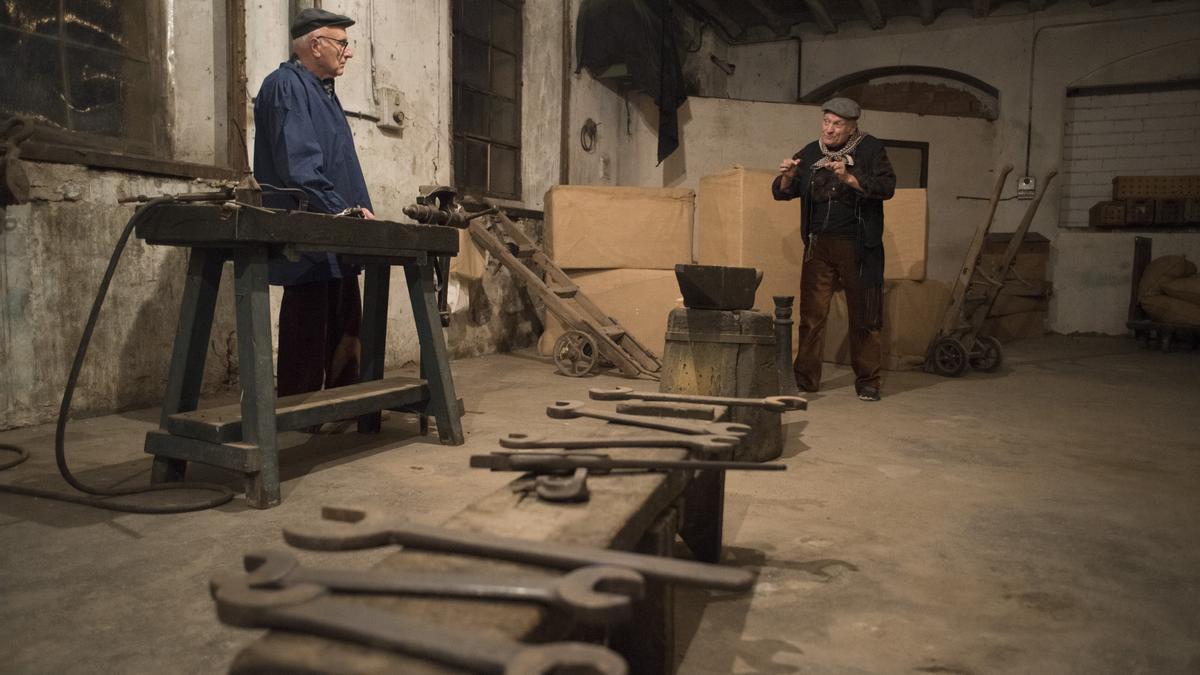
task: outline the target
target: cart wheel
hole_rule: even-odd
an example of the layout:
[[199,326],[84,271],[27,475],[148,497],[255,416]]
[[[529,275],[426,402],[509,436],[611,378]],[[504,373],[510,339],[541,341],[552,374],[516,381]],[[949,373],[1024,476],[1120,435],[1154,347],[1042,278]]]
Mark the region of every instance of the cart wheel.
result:
[[553,350],[553,357],[557,370],[564,375],[574,377],[581,377],[590,373],[597,363],[597,351],[593,340],[585,333],[575,330],[567,330],[556,340]]
[[1002,362],[1002,349],[1000,341],[992,336],[981,336],[976,338],[976,345],[978,352],[969,359],[969,363],[972,368],[984,372],[994,372],[999,368]]
[[965,373],[969,364],[966,349],[958,339],[950,337],[942,337],[934,345],[931,353],[933,370],[937,374],[948,377],[959,377]]

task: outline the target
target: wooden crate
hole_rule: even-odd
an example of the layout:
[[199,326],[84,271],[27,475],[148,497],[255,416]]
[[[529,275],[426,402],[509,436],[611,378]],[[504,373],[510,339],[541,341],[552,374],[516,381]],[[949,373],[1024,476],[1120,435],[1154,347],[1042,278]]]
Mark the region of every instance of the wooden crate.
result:
[[1095,204],[1089,211],[1089,225],[1093,227],[1120,227],[1125,225],[1126,219],[1126,205],[1124,201],[1103,201]]
[[1146,199],[1135,199],[1126,201],[1126,219],[1125,224],[1129,226],[1140,226],[1151,225],[1155,222],[1154,218],[1155,204],[1154,200]]
[[1132,200],[1200,197],[1200,176],[1118,176],[1113,179],[1113,200]]
[[1177,224],[1184,221],[1184,210],[1186,200],[1180,199],[1155,199],[1154,220],[1155,224]]
[[1185,200],[1184,211],[1184,222],[1191,223],[1200,223],[1200,198],[1193,198],[1191,199]]

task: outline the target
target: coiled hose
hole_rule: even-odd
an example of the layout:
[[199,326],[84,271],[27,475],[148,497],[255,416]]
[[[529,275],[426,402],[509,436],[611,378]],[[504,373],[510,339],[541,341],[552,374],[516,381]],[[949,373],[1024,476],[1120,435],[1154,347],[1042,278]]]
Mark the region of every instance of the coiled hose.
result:
[[[117,243],[103,277],[75,355],[64,391],[57,421],[55,437],[55,453],[57,466],[62,477],[73,488],[92,497],[22,486],[0,485],[0,492],[10,493],[68,502],[119,512],[147,514],[162,514],[181,513],[209,509],[232,501],[235,492],[222,485],[200,482],[180,482],[132,488],[105,488],[87,485],[73,475],[67,463],[65,448],[65,435],[72,399],[99,314],[118,263],[130,236],[145,214],[157,205],[170,202],[211,200],[222,197],[223,193],[155,197],[138,208],[126,225]],[[218,493],[210,499],[182,505],[148,506],[112,500],[110,498],[162,491],[167,490],[200,490]],[[0,449],[17,453],[16,459],[0,465],[0,471],[16,466],[28,459],[30,453],[18,446],[0,443]]]

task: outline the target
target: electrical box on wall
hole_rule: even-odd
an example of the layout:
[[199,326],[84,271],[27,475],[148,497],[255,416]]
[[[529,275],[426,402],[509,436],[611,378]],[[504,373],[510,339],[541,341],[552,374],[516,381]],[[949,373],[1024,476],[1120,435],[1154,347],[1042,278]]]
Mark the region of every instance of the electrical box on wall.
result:
[[407,106],[403,93],[398,89],[391,87],[380,87],[377,94],[379,103],[380,118],[376,125],[383,130],[402,133],[405,125],[406,115],[405,110]]
[[1021,200],[1030,200],[1034,198],[1036,191],[1036,179],[1031,176],[1023,176],[1018,179],[1017,190],[1017,198]]

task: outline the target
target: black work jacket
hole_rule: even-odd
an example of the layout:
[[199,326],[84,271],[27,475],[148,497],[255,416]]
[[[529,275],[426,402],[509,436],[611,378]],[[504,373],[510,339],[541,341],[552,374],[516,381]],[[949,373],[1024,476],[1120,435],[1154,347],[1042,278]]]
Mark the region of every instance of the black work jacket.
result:
[[[881,140],[867,134],[851,154],[855,163],[846,170],[857,178],[863,192],[850,188],[844,194],[851,200],[858,216],[859,226],[856,238],[861,280],[868,285],[882,285],[884,256],[882,235],[884,224],[883,201],[891,198],[895,192],[896,177]],[[802,198],[801,225],[803,241],[808,245],[813,220],[812,213],[814,202],[812,195],[814,173],[811,166],[823,157],[818,141],[814,141],[792,156],[802,163],[786,191],[781,186],[782,176],[776,176],[772,186],[773,197],[777,200],[783,201]]]

